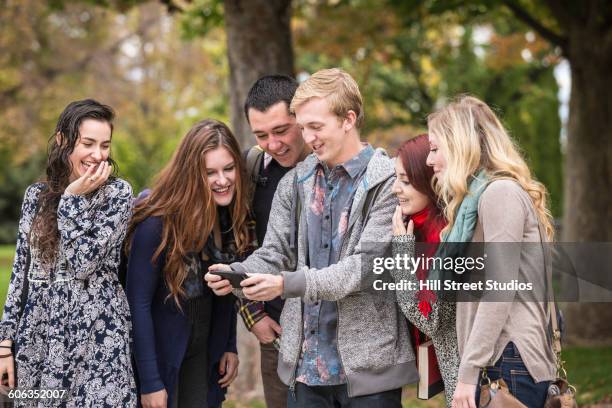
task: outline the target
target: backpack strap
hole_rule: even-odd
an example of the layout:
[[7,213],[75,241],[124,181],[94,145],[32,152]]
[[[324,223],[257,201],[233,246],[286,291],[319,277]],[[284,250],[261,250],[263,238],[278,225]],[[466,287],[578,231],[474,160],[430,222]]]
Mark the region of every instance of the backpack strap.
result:
[[252,185],[255,186],[259,180],[259,170],[264,157],[264,150],[257,145],[255,145],[248,150],[246,157],[246,169],[248,177],[252,182]]

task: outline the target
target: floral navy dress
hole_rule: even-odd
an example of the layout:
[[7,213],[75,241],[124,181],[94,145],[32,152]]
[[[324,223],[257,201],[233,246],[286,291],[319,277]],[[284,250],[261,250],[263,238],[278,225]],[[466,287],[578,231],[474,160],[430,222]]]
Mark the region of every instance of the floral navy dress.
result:
[[136,407],[136,390],[130,356],[130,318],[127,300],[118,278],[121,247],[131,214],[132,202],[131,188],[127,182],[115,177],[89,196],[63,195],[58,206],[57,219],[60,234],[59,247],[54,268],[43,268],[36,249],[30,247],[30,230],[38,205],[38,198],[45,185],[40,182],[27,188],[22,208],[15,259],[2,321],[0,325],[0,340],[11,339],[15,347],[16,380],[18,388],[65,389],[68,397],[63,400],[46,400],[19,402],[18,406],[63,407]]

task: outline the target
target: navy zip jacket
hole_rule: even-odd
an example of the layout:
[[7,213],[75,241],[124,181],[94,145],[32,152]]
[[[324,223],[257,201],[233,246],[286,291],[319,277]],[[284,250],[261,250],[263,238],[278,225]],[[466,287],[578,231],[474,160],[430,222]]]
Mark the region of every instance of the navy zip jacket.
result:
[[[161,241],[162,223],[160,217],[149,217],[139,224],[134,233],[128,265],[126,291],[131,310],[133,325],[134,355],[139,395],[166,389],[169,402],[173,401],[174,393],[182,360],[183,360],[191,333],[190,321],[176,306],[174,299],[168,298],[169,292],[162,275],[162,267],[165,263],[165,253],[161,254],[157,262],[152,264],[151,259]],[[218,373],[219,361],[225,352],[237,353],[236,342],[236,312],[234,308],[235,297],[231,295],[221,297],[213,296],[212,316],[208,348],[209,365],[208,370],[209,385],[208,402],[209,407],[219,407],[225,398],[226,389],[221,389],[218,384],[220,377]]]

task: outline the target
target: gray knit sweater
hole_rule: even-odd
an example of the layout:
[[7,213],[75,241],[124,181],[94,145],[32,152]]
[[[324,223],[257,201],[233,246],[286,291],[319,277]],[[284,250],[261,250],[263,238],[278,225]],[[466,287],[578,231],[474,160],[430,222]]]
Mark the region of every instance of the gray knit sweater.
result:
[[[397,201],[391,190],[394,179],[394,165],[383,149],[377,149],[369,163],[363,180],[355,193],[339,262],[322,269],[309,268],[307,264],[308,242],[306,211],[300,211],[296,251],[292,246],[296,210],[295,197],[299,193],[301,204],[310,203],[314,178],[306,171],[313,168],[314,155],[309,156],[282,179],[278,186],[272,206],[266,237],[262,247],[257,250],[243,263],[231,265],[234,269],[257,273],[283,274],[285,303],[281,318],[282,335],[278,366],[278,374],[282,381],[293,388],[295,381],[295,374],[303,339],[302,302],[314,302],[319,300],[336,301],[338,309],[337,341],[339,354],[346,376],[349,396],[359,396],[395,389],[418,380],[407,324],[396,302],[388,300],[388,293],[369,290],[363,283],[372,276],[372,271],[361,265],[369,265],[371,259],[381,255],[381,249],[388,248],[391,240],[391,219]],[[368,192],[382,183],[376,199],[372,202],[367,219],[363,219],[363,208]],[[297,191],[294,191],[294,172],[297,172]]]

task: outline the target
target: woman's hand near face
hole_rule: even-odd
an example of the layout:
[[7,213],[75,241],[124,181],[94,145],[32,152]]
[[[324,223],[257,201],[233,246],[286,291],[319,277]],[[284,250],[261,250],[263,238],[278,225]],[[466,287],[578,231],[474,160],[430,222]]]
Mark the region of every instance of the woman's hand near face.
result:
[[167,393],[165,389],[164,389],[151,393],[141,395],[141,403],[143,408],[167,408]]
[[72,182],[66,189],[64,193],[75,195],[86,195],[93,191],[94,191],[106,182],[112,171],[112,166],[106,161],[101,161],[96,170],[93,166],[88,167],[86,173]]
[[404,221],[404,217],[403,216],[401,207],[398,205],[396,208],[392,218],[393,232],[393,236],[408,235],[413,235],[414,225],[412,220],[409,221],[407,225]]

